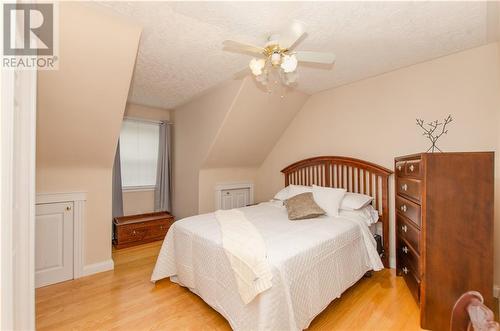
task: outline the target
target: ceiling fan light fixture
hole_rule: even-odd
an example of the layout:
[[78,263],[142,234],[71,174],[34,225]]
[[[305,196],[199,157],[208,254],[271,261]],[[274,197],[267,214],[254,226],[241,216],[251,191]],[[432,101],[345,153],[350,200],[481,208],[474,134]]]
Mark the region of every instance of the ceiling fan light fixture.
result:
[[250,61],[249,66],[253,74],[256,76],[262,75],[263,71],[262,69],[265,67],[265,60],[263,59],[258,59],[254,58]]
[[284,55],[283,58],[281,65],[281,67],[285,73],[291,73],[295,71],[297,69],[298,61],[295,55],[291,54],[293,55]]
[[271,63],[273,66],[277,66],[281,64],[282,60],[282,57],[280,53],[278,52],[273,52],[271,56]]
[[288,73],[284,72],[283,77],[282,81],[283,81],[285,85],[289,86],[295,84],[298,78],[298,75],[296,71]]

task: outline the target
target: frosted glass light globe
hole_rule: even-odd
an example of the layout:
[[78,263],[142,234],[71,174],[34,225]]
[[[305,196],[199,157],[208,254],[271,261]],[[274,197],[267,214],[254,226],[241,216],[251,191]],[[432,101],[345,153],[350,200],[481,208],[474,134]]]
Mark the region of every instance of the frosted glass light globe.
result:
[[264,68],[265,64],[265,60],[263,59],[258,59],[254,58],[250,61],[249,66],[252,72],[255,76],[258,76],[262,74],[262,69]]
[[275,66],[280,65],[281,61],[281,54],[279,53],[273,53],[271,56],[271,64]]
[[281,67],[285,73],[290,73],[295,71],[297,67],[298,63],[297,59],[296,59],[295,55],[284,55],[283,60],[281,64]]

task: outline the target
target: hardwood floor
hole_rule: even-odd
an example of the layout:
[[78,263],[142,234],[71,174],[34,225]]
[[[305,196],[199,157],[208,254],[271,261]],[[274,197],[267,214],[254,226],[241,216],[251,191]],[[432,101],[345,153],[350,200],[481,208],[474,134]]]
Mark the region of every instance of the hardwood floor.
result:
[[[188,290],[166,280],[161,281],[154,285],[149,280],[161,243],[157,242],[112,252],[116,270],[37,289],[36,294],[36,321],[38,330],[230,330],[229,325],[223,317]],[[312,323],[309,330],[419,330],[419,313],[418,308],[402,278],[396,277],[394,270],[384,270],[374,274],[372,278],[364,278],[331,304]]]

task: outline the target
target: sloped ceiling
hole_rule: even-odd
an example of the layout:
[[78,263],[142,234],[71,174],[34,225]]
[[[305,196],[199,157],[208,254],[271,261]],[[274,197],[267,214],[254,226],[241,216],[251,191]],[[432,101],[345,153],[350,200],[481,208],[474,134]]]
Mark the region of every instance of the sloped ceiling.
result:
[[[60,5],[60,57],[59,70],[38,71],[37,132],[37,167],[91,167],[112,169],[114,156],[128,94],[141,31],[140,26],[128,22],[119,17],[107,15],[94,5],[69,2]],[[89,26],[82,30],[83,25]]]
[[246,67],[250,58],[245,55],[222,51],[221,42],[227,38],[258,45],[264,44],[269,34],[278,31],[289,24],[292,19],[299,19],[307,24],[308,36],[297,46],[297,50],[332,51],[337,54],[337,62],[333,69],[327,70],[312,67],[300,66],[299,90],[310,94],[399,68],[487,43],[492,28],[488,23],[488,7],[493,7],[484,2],[406,2],[102,2],[101,5],[144,26],[130,98],[131,102],[164,108],[173,108],[189,100],[209,88],[229,79],[237,72]]
[[255,81],[248,76],[235,97],[232,105],[221,124],[219,131],[213,142],[202,168],[239,167],[251,167],[260,165],[307,99],[308,95],[298,91],[291,90],[282,96],[276,93],[269,94],[263,93]]

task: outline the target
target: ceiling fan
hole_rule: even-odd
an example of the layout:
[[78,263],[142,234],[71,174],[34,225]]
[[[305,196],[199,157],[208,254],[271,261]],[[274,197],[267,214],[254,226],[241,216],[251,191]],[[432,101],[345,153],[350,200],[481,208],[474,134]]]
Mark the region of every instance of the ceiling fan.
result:
[[225,50],[249,54],[256,56],[249,63],[250,68],[257,81],[266,86],[269,81],[269,75],[276,74],[284,85],[290,85],[296,82],[298,77],[296,70],[299,62],[305,62],[332,65],[335,60],[335,55],[332,53],[305,51],[294,51],[294,48],[301,39],[306,36],[304,23],[294,20],[290,27],[284,31],[280,33],[270,35],[267,42],[264,47],[260,47],[236,41],[226,40],[223,43]]

